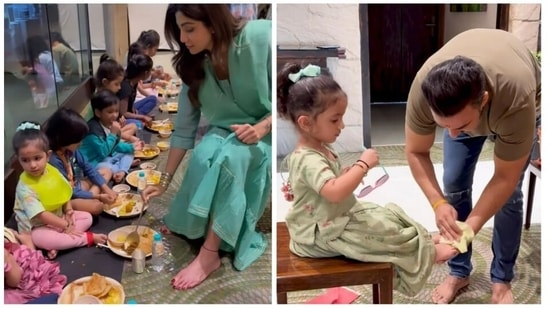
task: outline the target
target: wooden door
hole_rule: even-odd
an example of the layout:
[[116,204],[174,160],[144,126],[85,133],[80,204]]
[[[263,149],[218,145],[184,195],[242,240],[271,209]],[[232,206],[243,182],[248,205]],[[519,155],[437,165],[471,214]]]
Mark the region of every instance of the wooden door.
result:
[[415,75],[426,59],[436,51],[442,44],[442,36],[443,30],[442,17],[444,5],[432,4],[368,4],[368,35],[370,70],[370,80],[371,100],[372,104],[379,103],[395,103],[406,102],[409,89]]

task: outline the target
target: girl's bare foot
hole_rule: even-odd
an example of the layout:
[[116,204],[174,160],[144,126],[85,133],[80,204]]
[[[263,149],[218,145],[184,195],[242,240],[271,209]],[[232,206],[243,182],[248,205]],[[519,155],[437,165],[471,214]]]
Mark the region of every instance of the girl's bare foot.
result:
[[163,225],[160,228],[161,235],[162,234],[167,235],[171,235],[171,231],[169,230],[167,226]]
[[444,262],[454,257],[459,253],[456,248],[450,245],[446,244],[442,244],[438,243],[440,244],[435,244],[435,263],[439,264]]
[[93,233],[93,238],[94,244],[104,244],[106,243],[108,238],[107,235],[103,234],[99,234]]
[[190,289],[195,287],[202,283],[210,274],[220,267],[221,263],[217,249],[215,251],[201,247],[199,254],[190,264],[179,272],[172,280],[172,286],[176,289],[182,290],[185,289]]
[[47,255],[48,259],[52,260],[56,258],[58,251],[56,250],[48,250]]

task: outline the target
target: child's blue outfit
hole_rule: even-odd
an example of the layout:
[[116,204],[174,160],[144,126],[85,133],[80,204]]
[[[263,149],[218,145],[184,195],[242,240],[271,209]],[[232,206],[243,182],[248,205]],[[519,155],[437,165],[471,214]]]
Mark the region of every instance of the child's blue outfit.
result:
[[98,119],[94,118],[88,121],[89,133],[83,140],[79,148],[80,152],[84,155],[85,159],[98,169],[101,168],[108,168],[114,173],[121,171],[128,173],[134,158],[134,148],[132,144],[120,140],[120,136],[112,133],[109,129],[103,126]]
[[87,161],[78,149],[74,152],[67,151],[63,152],[54,152],[50,158],[49,162],[60,171],[63,176],[71,183],[73,190],[72,199],[93,199],[93,194],[89,191],[81,189],[81,181],[85,178],[89,179],[91,183],[100,187],[105,184],[105,180],[99,173],[95,167]]

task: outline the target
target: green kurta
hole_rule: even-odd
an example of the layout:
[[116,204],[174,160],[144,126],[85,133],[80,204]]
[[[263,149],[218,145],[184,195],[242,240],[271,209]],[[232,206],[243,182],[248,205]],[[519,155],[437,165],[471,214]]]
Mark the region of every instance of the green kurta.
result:
[[59,43],[54,47],[52,49],[54,59],[59,69],[64,81],[70,83],[78,83],[80,79],[79,66],[78,60],[76,54],[69,48],[63,44]]
[[434,244],[429,233],[419,224],[412,219],[399,207],[392,203],[382,207],[376,204],[357,200],[352,194],[339,204],[331,203],[318,194],[327,181],[339,176],[341,168],[339,161],[332,161],[323,154],[310,148],[300,148],[289,155],[289,179],[294,195],[294,202],[286,218],[287,224],[291,238],[290,250],[298,256],[319,258],[344,255],[349,258],[366,262],[389,262],[395,265],[394,289],[409,295],[415,295],[422,289],[431,272],[435,255]]
[[188,88],[184,85],[179,98],[179,110],[170,146],[182,149],[193,149],[201,111],[210,125],[208,131],[194,150],[182,184],[164,220],[170,230],[193,239],[206,236],[209,220],[215,232],[223,241],[220,249],[234,252],[234,267],[240,270],[244,269],[262,255],[268,243],[264,235],[255,230],[256,224],[262,215],[271,189],[271,134],[267,135],[258,144],[248,145],[239,141],[229,127],[233,124],[256,124],[271,113],[271,20],[250,21],[235,38],[229,50],[229,80],[218,80],[209,61],[205,60],[204,65],[206,77],[199,91],[200,110],[192,107],[187,95]]

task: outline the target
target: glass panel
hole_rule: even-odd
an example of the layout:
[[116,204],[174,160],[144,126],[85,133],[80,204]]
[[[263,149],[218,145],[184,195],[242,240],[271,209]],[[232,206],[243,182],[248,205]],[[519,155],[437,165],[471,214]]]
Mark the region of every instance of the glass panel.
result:
[[12,138],[19,123],[23,121],[32,121],[42,124],[56,110],[60,107],[65,100],[92,71],[91,64],[87,11],[87,4],[4,4],[4,136],[5,140],[4,155],[4,164],[8,163],[13,153],[11,145]]

